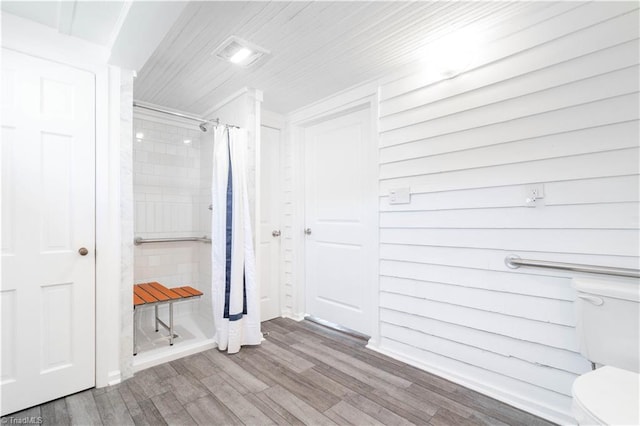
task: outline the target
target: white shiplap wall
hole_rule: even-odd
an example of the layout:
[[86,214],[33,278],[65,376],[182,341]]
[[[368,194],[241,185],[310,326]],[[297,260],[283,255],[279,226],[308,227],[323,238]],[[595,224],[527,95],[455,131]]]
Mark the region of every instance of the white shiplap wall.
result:
[[290,129],[287,129],[290,134],[285,134],[283,141],[282,157],[281,162],[283,170],[282,213],[282,257],[281,261],[282,273],[282,281],[281,289],[283,296],[281,300],[281,310],[283,316],[301,319],[297,308],[294,302],[295,292],[295,246],[294,229],[300,227],[296,227],[296,215],[294,199],[295,187],[293,162],[294,164],[294,139]]
[[[450,80],[433,83],[417,74],[380,86],[380,350],[462,381],[490,394],[551,419],[569,422],[571,386],[576,376],[589,370],[589,363],[578,354],[570,274],[551,270],[509,269],[503,263],[507,254],[537,259],[638,268],[639,133],[638,128],[638,2],[581,4],[496,41],[484,55],[485,65]],[[406,205],[388,205],[388,189],[410,186],[413,201]],[[525,205],[529,185],[544,186],[544,197],[534,208]]]

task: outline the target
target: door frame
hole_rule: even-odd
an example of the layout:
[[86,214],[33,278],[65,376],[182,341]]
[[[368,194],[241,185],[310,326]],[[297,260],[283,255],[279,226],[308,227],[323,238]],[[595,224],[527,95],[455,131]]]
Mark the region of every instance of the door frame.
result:
[[[282,192],[284,180],[284,175],[283,168],[285,158],[284,154],[285,135],[286,123],[284,117],[279,114],[263,109],[261,112],[261,118],[260,127],[265,127],[280,131],[279,150],[280,166],[277,175],[277,182],[279,190],[276,193],[276,197],[275,201],[279,206],[279,215],[278,219],[281,232],[277,263],[278,271],[278,287],[279,291],[278,298],[278,307],[279,315],[283,315],[283,308],[285,299],[284,274],[283,260],[284,258],[284,238],[285,234],[284,230],[285,224],[283,218],[283,201]],[[265,167],[264,165],[260,164],[260,168]],[[262,190],[259,195],[262,196]],[[257,180],[260,180],[258,175]]]
[[[375,145],[371,160],[377,166],[379,162],[378,104],[378,91],[376,82],[370,82],[347,92],[295,112],[288,117],[288,143],[292,158],[292,188],[293,212],[291,244],[294,253],[292,278],[292,312],[286,312],[286,315],[296,320],[303,320],[306,314],[306,259],[305,240],[303,230],[305,226],[305,148],[306,142],[305,138],[306,128],[337,117],[364,109],[369,109],[371,143]],[[375,277],[370,293],[371,325],[371,334],[368,345],[376,348],[379,343],[379,214],[378,213],[372,226],[375,237],[373,251],[376,262],[372,265],[372,277]],[[374,185],[379,186],[377,173]],[[287,161],[285,152],[284,161]]]

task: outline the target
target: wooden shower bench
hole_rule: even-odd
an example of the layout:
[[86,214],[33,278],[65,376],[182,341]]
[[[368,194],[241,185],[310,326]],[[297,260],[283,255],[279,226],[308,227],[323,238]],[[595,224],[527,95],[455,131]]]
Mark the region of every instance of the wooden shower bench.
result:
[[[134,285],[133,299],[134,315],[134,345],[133,356],[137,355],[138,346],[137,348],[136,328],[135,324],[136,318],[136,314],[139,310],[138,307],[154,305],[155,311],[155,332],[159,331],[158,325],[162,325],[169,333],[169,342],[172,347],[174,337],[178,336],[174,334],[173,311],[173,303],[181,301],[199,298],[204,294],[202,292],[189,286],[176,287],[170,289],[157,282],[150,282],[141,284]],[[169,326],[159,319],[158,310],[158,306],[163,304],[169,304]]]

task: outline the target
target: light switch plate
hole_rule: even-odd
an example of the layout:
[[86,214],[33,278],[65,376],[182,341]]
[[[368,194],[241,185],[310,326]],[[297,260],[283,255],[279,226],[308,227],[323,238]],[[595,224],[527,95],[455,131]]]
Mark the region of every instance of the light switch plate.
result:
[[404,188],[395,188],[389,190],[389,204],[409,204],[411,201],[410,187],[406,187]]

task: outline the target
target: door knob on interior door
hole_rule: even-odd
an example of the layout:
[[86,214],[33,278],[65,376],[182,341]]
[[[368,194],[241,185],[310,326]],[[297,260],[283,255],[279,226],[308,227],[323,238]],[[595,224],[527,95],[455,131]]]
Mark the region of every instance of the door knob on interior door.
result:
[[88,249],[84,248],[86,247],[81,247],[78,251],[78,253],[82,256],[86,256],[88,253]]
[[311,232],[311,228],[306,228],[304,231],[305,234],[307,235],[311,235],[312,231]]
[[275,237],[279,237],[281,235],[281,231],[279,230],[273,230],[272,232],[272,236]]

